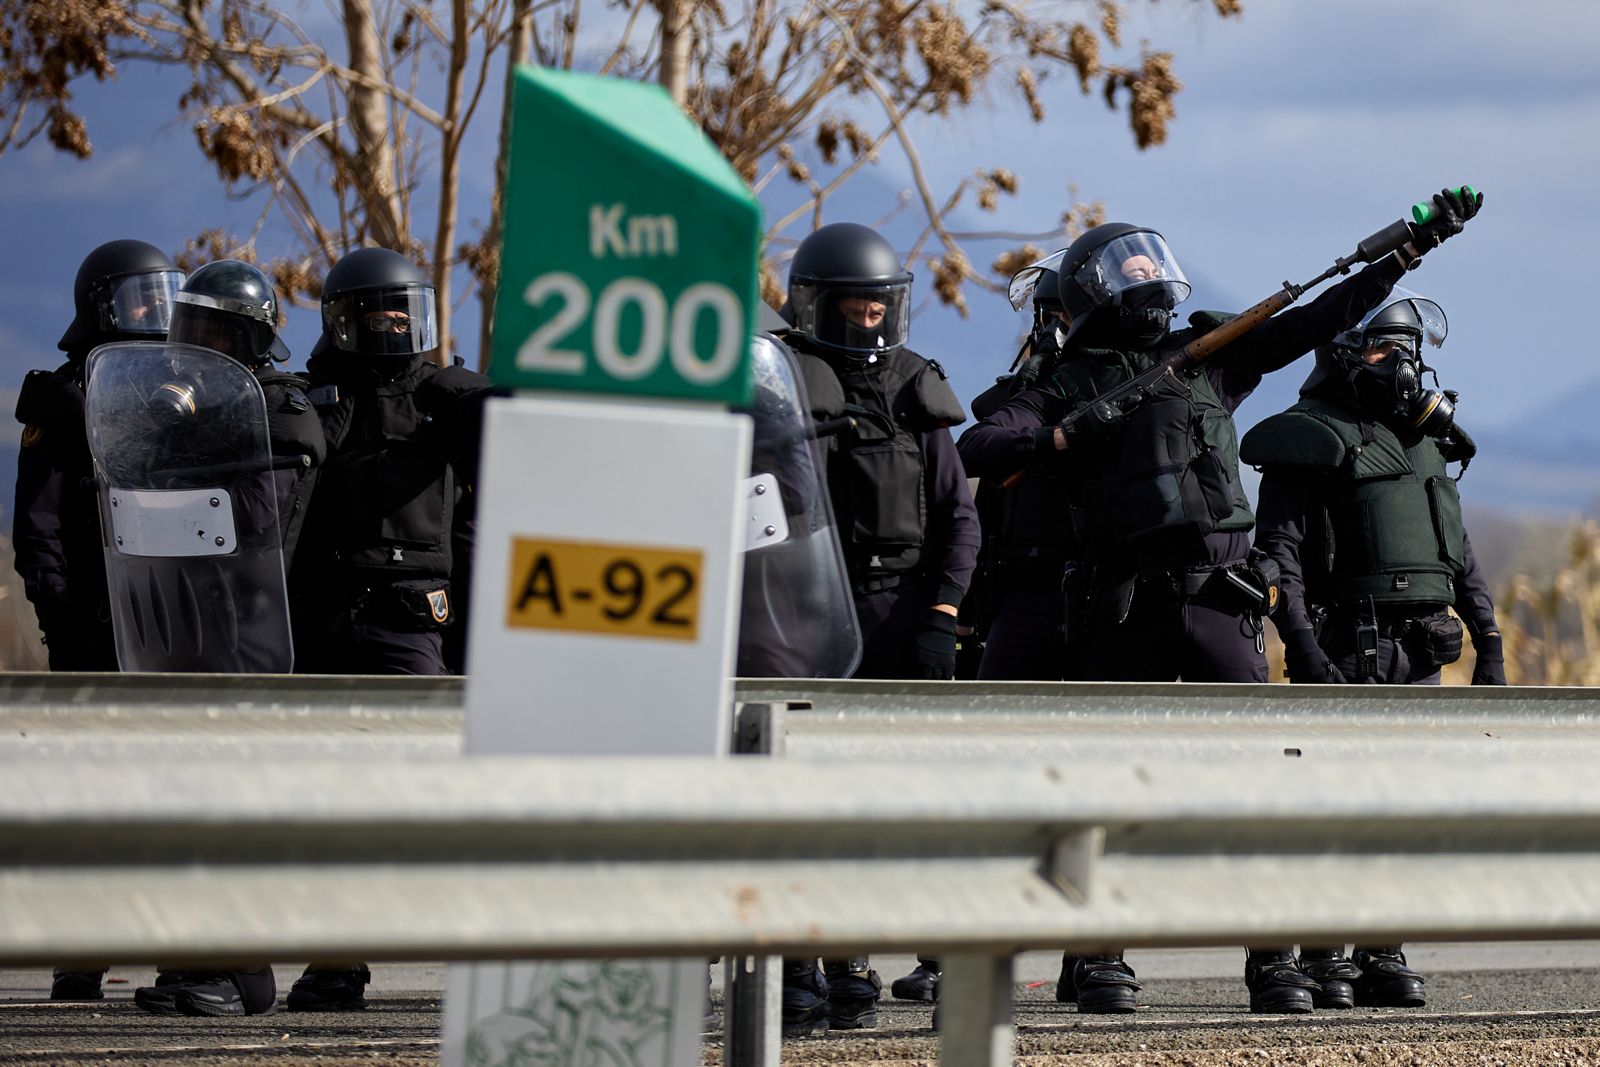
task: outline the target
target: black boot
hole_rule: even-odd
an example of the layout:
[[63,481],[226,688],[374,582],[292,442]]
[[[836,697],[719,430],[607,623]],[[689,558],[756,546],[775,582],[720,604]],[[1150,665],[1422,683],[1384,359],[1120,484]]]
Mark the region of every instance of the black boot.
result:
[[1061,972],[1056,985],[1055,996],[1056,1001],[1062,1003],[1076,1003],[1078,998],[1075,977],[1075,973],[1079,957],[1068,953],[1063,953]]
[[782,1033],[784,1038],[798,1038],[825,1034],[829,1031],[827,983],[814,958],[805,960],[784,960],[783,966],[781,1004]]
[[1317,980],[1299,971],[1292,949],[1278,950],[1247,950],[1245,980],[1250,993],[1250,1011],[1257,1013],[1296,1014],[1312,1012],[1314,1005],[1314,998],[1321,988]]
[[937,998],[937,987],[941,977],[941,966],[938,960],[919,957],[917,967],[908,974],[897,979],[892,983],[891,990],[892,996],[898,1000],[926,1003],[934,1003]]
[[50,999],[54,1001],[97,1001],[103,999],[102,980],[106,972],[102,970],[74,970],[58,969],[53,972]]
[[[155,1014],[217,1017],[270,1014],[274,1011],[275,988],[269,968],[242,972],[224,971],[210,972],[202,971],[170,972],[159,975],[155,986],[136,988],[134,996],[136,1006]],[[269,987],[264,998],[254,995],[264,973]]]
[[1302,948],[1298,961],[1301,972],[1315,979],[1321,987],[1321,993],[1313,993],[1314,1006],[1319,1009],[1353,1009],[1355,998],[1352,983],[1361,976],[1361,970],[1344,955],[1342,947],[1327,949]]
[[828,1021],[831,1029],[870,1029],[876,1026],[876,1006],[881,995],[882,983],[877,973],[869,968],[866,956],[847,960],[830,960],[823,963],[828,992]]
[[1373,948],[1357,948],[1353,955],[1353,962],[1360,970],[1360,976],[1354,983],[1355,1002],[1364,1007],[1421,1007],[1425,1005],[1424,978],[1409,967],[1400,946]]
[[367,1006],[363,993],[371,978],[370,969],[364,964],[358,963],[351,965],[311,964],[293,984],[286,999],[288,1010],[292,1012],[327,1012],[364,1010]]
[[1119,953],[1111,955],[1081,957],[1076,963],[1074,971],[1074,983],[1079,1013],[1107,1014],[1128,1013],[1136,1011],[1136,995],[1140,988],[1133,971]]

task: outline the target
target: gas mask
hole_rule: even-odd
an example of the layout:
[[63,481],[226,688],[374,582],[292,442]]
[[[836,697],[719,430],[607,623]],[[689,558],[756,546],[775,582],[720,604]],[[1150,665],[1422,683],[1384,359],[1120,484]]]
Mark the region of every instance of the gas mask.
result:
[[1418,352],[1418,337],[1413,334],[1368,337],[1365,351],[1353,354],[1349,382],[1357,399],[1375,415],[1415,429],[1428,437],[1442,437],[1453,425],[1457,394],[1453,391],[1423,388],[1422,375],[1429,370]]

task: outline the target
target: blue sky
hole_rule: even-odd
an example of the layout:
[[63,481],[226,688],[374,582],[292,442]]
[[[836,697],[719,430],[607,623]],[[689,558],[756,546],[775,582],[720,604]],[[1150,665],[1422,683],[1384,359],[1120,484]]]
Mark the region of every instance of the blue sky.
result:
[[[1060,214],[1072,182],[1081,196],[1105,201],[1110,217],[1154,226],[1163,232],[1198,288],[1188,307],[1243,308],[1289,279],[1302,282],[1440,186],[1467,181],[1486,191],[1485,213],[1406,280],[1445,307],[1451,332],[1440,359],[1445,385],[1462,390],[1461,418],[1482,429],[1544,431],[1538,416],[1574,394],[1600,390],[1600,364],[1591,357],[1589,251],[1597,246],[1600,217],[1590,200],[1600,149],[1600,3],[1553,0],[1246,0],[1243,19],[1218,20],[1205,2],[1133,3],[1125,34],[1129,62],[1141,37],[1178,53],[1178,75],[1186,84],[1166,146],[1135,151],[1122,112],[1111,113],[1064,78],[1047,87],[1048,121],[1035,126],[1008,90],[955,125],[920,131],[935,185],[944,189],[977,165],[1008,166],[1023,176],[1023,190],[992,217],[975,213],[960,226],[1037,230]],[[203,227],[250,228],[256,208],[226,198],[172,108],[187,79],[131,66],[116,84],[83,86],[80,95],[98,151],[90,162],[67,159],[40,145],[0,158],[0,225],[10,252],[0,264],[0,389],[13,390],[27,368],[58,363],[54,343],[71,317],[71,280],[82,255],[102,240],[134,235],[174,249]],[[913,346],[944,363],[964,400],[1005,369],[1022,323],[1001,297],[973,292],[970,320],[933,308],[913,324]],[[877,218],[909,182],[900,160],[886,151],[882,162],[828,211],[828,221]],[[463,223],[481,217],[492,162],[494,113],[488,101],[464,160]],[[1269,382],[1241,413],[1247,424],[1287,403],[1304,374],[1293,367]],[[286,336],[299,357],[308,350],[316,328],[313,310],[292,309]],[[766,193],[769,212],[786,210],[794,193],[779,180]],[[472,336],[474,302],[457,319],[459,336]]]

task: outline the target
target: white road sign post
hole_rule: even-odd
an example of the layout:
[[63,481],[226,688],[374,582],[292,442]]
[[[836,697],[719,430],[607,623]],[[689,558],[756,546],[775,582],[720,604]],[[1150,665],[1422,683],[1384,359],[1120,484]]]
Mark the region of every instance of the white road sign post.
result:
[[[748,398],[761,212],[748,189],[688,118],[655,86],[524,67],[516,73],[505,234],[490,376],[518,394],[490,402],[485,421],[466,693],[466,755],[557,754],[578,757],[727,754],[729,712],[751,445],[750,419],[727,410]],[[443,1062],[478,1067],[692,1067],[697,1064],[708,971],[701,960],[483,964],[450,969],[444,1015]]]

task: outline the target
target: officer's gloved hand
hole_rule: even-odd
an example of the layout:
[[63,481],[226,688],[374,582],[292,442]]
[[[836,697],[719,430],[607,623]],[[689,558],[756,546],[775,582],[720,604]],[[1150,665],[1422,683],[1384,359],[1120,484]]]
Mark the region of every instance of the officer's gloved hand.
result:
[[951,680],[955,674],[957,651],[956,616],[930,608],[915,639],[915,656],[925,679]]
[[1425,251],[1442,243],[1450,237],[1461,232],[1465,222],[1473,217],[1481,208],[1483,197],[1482,192],[1475,192],[1470,196],[1465,196],[1457,189],[1446,189],[1432,197],[1435,209],[1433,218],[1421,227],[1421,237],[1417,244],[1420,250]]
[[1292,683],[1299,684],[1343,684],[1346,680],[1317,643],[1314,633],[1309,629],[1294,629],[1283,633],[1285,648],[1287,672]]
[[1095,401],[1073,413],[1073,417],[1057,425],[1069,442],[1091,444],[1109,437],[1121,428],[1127,420],[1127,414],[1116,405],[1105,401]]
[[1476,659],[1471,680],[1471,685],[1507,685],[1504,663],[1502,636],[1498,633],[1477,635],[1473,639],[1473,645],[1476,652]]

